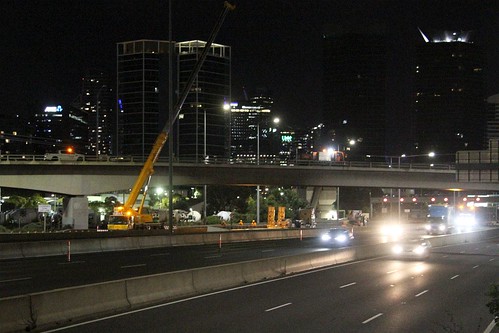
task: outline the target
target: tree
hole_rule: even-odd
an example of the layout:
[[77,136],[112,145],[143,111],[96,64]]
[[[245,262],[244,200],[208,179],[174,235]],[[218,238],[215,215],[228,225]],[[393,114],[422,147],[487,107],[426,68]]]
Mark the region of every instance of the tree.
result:
[[[266,216],[267,212],[268,206],[281,207],[286,207],[286,218],[294,218],[299,209],[307,207],[308,203],[304,200],[300,198],[294,188],[272,187],[264,189],[260,196],[260,216]],[[256,216],[256,195],[249,198],[247,202],[248,206],[248,214]]]

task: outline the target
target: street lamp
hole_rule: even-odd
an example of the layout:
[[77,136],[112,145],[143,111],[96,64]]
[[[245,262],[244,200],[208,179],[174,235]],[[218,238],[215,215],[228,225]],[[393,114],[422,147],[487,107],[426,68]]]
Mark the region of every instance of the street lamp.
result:
[[[260,119],[258,119],[257,124],[257,131],[256,135],[257,139],[257,155],[256,159],[257,167],[260,163]],[[258,225],[260,222],[260,185],[257,185],[256,205],[257,223]],[[281,120],[277,117],[273,118],[273,123],[277,125],[280,121]]]

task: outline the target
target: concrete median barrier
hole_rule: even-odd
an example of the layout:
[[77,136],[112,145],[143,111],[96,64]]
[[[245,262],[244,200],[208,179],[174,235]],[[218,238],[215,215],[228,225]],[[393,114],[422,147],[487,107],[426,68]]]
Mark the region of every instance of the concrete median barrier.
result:
[[48,241],[46,242],[26,242],[22,243],[22,248],[23,256],[27,258],[30,257],[36,257],[56,255],[63,255],[66,251],[64,246],[64,242],[58,241]]
[[0,299],[0,332],[12,332],[25,331],[33,326],[33,320],[31,316],[30,307],[30,297],[26,295],[22,296],[12,297]]
[[22,243],[0,243],[0,260],[6,259],[10,259],[23,258],[22,245]]
[[148,276],[129,279],[126,280],[126,287],[128,300],[132,306],[139,306],[145,304],[149,304],[169,299],[190,296],[196,294],[193,281],[192,272],[189,270],[176,272],[152,275]]
[[207,267],[191,270],[194,289],[199,293],[203,293],[243,284],[246,283],[242,273],[241,263],[230,264]]
[[68,288],[33,294],[30,295],[31,301],[32,317],[35,318],[37,326],[42,327],[56,323],[65,324],[75,320],[97,314],[101,315],[113,313],[129,309],[130,305],[127,299],[125,280]]

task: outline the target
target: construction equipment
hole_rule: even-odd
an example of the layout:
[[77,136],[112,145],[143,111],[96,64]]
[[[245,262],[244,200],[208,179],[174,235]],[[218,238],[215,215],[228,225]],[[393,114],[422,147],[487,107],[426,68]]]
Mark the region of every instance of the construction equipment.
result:
[[[178,116],[187,96],[191,89],[192,85],[204,62],[211,46],[228,12],[235,9],[235,6],[225,1],[223,10],[219,17],[217,22],[211,33],[201,54],[176,104],[172,110],[170,119],[159,134],[155,141],[138,177],[135,182],[127,199],[123,206],[115,207],[108,223],[108,230],[115,230],[142,229],[162,228],[164,225],[158,221],[153,220],[153,215],[143,212],[144,204],[152,174],[154,173],[154,165],[158,158],[162,149],[167,141],[169,132]],[[141,202],[136,210],[133,207],[144,185]]]

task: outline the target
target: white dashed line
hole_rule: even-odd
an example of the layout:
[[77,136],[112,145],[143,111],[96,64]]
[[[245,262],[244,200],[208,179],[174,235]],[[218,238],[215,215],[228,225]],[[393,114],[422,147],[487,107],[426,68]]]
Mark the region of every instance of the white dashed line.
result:
[[124,269],[125,268],[130,268],[143,267],[147,265],[145,264],[136,264],[138,265],[133,265],[121,266],[120,268]]
[[362,322],[362,324],[365,324],[383,315],[383,313],[378,313],[378,314]]
[[451,281],[452,280],[456,278],[460,276],[458,275],[454,275],[456,276],[451,277]]
[[168,256],[171,254],[169,253],[159,253],[155,254],[151,254],[150,256],[152,257],[159,256]]
[[23,277],[25,278],[20,278],[4,280],[0,280],[0,283],[18,282],[21,281],[30,280],[33,278],[31,277]]
[[475,269],[479,267],[479,265],[475,265],[475,266],[471,268],[474,269]]
[[338,288],[341,288],[339,289],[344,288],[355,285],[356,283],[357,282],[353,282],[345,285],[343,285]]
[[425,290],[415,295],[415,297],[418,297],[428,292],[428,290]]
[[268,312],[273,311],[277,309],[279,309],[290,305],[293,303],[287,303],[285,304],[271,308],[265,310],[265,312]]
[[397,270],[393,270],[386,273],[387,274],[391,274],[399,271]]

